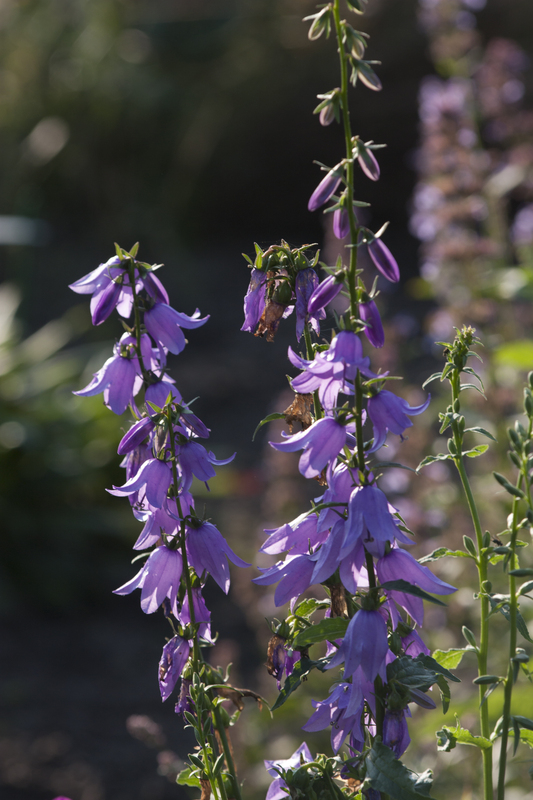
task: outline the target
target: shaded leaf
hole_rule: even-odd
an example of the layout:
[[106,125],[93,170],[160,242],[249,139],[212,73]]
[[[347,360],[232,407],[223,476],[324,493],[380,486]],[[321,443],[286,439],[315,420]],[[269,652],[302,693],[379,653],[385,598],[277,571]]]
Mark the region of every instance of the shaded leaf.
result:
[[286,678],[284,685],[271,709],[273,711],[282,706],[290,695],[302,682],[312,669],[317,668],[323,671],[328,661],[327,659],[321,659],[317,661],[313,661],[307,658],[301,658],[295,665],[292,674]]
[[435,598],[431,595],[418,587],[402,579],[399,579],[390,581],[380,584],[381,588],[387,591],[396,591],[413,595],[438,605],[445,606],[447,605],[445,603]]
[[373,789],[389,795],[394,800],[417,800],[430,797],[431,781],[429,773],[419,776],[409,770],[396,758],[391,750],[380,742],[375,741],[371,750],[366,757],[365,761],[367,772],[367,776]]

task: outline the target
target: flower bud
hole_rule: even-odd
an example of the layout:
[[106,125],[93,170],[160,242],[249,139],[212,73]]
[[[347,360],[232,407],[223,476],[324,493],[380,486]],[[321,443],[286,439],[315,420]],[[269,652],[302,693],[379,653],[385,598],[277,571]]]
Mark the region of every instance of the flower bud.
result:
[[366,302],[359,305],[359,313],[362,320],[367,323],[364,332],[368,340],[374,347],[379,348],[383,347],[385,341],[383,328],[379,312],[374,301],[370,299]]
[[327,202],[335,192],[341,180],[344,170],[342,163],[340,163],[335,167],[329,171],[314,191],[308,203],[308,210],[312,211],[316,210]]
[[314,316],[337,296],[343,287],[343,281],[338,279],[336,275],[332,275],[325,280],[315,289],[310,298],[308,305],[308,313],[312,316]]
[[336,238],[342,240],[349,234],[350,230],[349,214],[347,209],[343,207],[336,209],[333,215],[333,231]]
[[368,244],[368,248],[369,254],[376,267],[381,274],[391,282],[398,282],[400,277],[398,265],[394,257],[386,245],[379,239],[375,239]]

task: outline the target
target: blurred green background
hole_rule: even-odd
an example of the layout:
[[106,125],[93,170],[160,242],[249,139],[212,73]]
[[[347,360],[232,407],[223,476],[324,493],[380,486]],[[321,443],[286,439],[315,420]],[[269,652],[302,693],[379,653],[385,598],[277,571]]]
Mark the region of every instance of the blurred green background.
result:
[[[122,424],[96,399],[72,396],[104,361],[121,329],[113,319],[93,331],[86,302],[66,287],[112,255],[114,240],[127,248],[139,239],[142,260],[166,263],[160,275],[176,308],[189,314],[198,306],[211,322],[191,334],[189,347],[171,363],[178,387],[187,400],[200,395],[195,410],[212,430],[212,447],[219,458],[238,452],[201,500],[239,554],[252,561],[265,524],[282,522],[271,489],[280,471],[295,514],[310,492],[293,472],[266,454],[263,437],[251,443],[256,422],[284,401],[287,344],[295,342],[291,322],[271,345],[239,331],[248,276],[241,254],[284,238],[293,245],[328,240],[321,214],[308,214],[306,201],[321,175],[313,160],[336,164],[340,145],[338,126],[323,129],[312,115],[317,95],[339,84],[333,40],[309,43],[301,19],[315,7],[307,0],[1,0],[0,5],[0,512],[1,516],[0,603],[1,650],[0,791],[5,800],[46,800],[63,793],[75,800],[153,800],[187,796],[165,777],[190,745],[170,707],[161,708],[155,672],[166,630],[162,619],[143,616],[136,597],[116,598],[110,592],[132,574],[130,549],[138,530],[126,503],[106,495],[104,488],[123,481],[115,452]],[[361,183],[361,196],[373,204],[365,223],[376,229],[390,219],[387,242],[400,262],[403,285],[382,287],[389,319],[401,313],[411,323],[403,364],[416,384],[432,372],[432,354],[423,344],[422,321],[432,302],[416,300],[402,289],[417,273],[417,243],[407,231],[409,201],[416,178],[413,167],[418,134],[417,93],[422,77],[433,72],[414,0],[372,0],[360,26],[372,35],[368,56],[380,60],[381,94],[359,88],[352,96],[353,127],[363,138],[388,143],[381,156],[382,180]],[[228,606],[214,590],[208,600],[221,638],[214,661],[235,661],[236,681],[275,694],[260,672],[267,630],[256,634],[272,607],[249,589],[250,572],[236,576]],[[494,35],[513,37],[527,50],[533,19],[531,0],[490,0],[477,17],[484,42]],[[164,730],[152,751],[127,733],[126,718],[148,714]],[[263,756],[257,722],[250,722],[248,746],[260,763]],[[250,787],[262,785],[261,766],[249,770]],[[276,724],[277,750],[293,742]]]

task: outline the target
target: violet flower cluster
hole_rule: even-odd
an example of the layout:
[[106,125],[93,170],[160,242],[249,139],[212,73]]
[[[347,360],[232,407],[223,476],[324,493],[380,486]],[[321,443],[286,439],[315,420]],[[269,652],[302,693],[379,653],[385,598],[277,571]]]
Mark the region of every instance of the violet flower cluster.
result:
[[[173,635],[164,647],[159,667],[159,683],[162,699],[167,700],[181,676],[187,689],[194,660],[198,658],[197,638],[205,644],[213,644],[209,613],[201,592],[209,574],[226,594],[230,585],[228,560],[241,567],[250,566],[235,554],[213,523],[197,515],[191,490],[193,478],[207,483],[215,474],[215,467],[229,463],[234,458],[219,460],[201,443],[209,438],[210,431],[185,402],[167,370],[167,353],[179,354],[187,344],[183,330],[198,328],[208,320],[197,309],[191,317],[172,308],[166,291],[150,265],[135,261],[136,247],[130,253],[117,249],[118,254],[70,286],[76,293],[91,295],[92,324],[99,325],[116,309],[123,320],[126,331],[114,347],[114,352],[85,388],[75,393],[81,396],[91,396],[102,393],[106,405],[117,415],[129,409],[134,421],[117,448],[125,471],[125,482],[108,490],[114,496],[128,498],[135,518],[144,525],[133,548],[145,562],[134,577],[114,592],[124,596],[139,588],[141,608],[148,615],[162,608],[172,627]],[[186,697],[180,697],[175,709],[182,712],[187,706]]]

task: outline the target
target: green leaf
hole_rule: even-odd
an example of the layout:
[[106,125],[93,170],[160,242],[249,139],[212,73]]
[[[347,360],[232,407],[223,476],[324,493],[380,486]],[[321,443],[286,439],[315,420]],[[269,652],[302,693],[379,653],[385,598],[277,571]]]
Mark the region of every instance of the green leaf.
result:
[[[442,739],[448,743],[448,746],[442,747],[439,744],[438,749],[443,750],[447,752],[455,747],[456,743],[475,746],[481,749],[487,749],[492,747],[492,742],[488,739],[484,737],[474,735],[469,731],[461,726],[459,721],[456,716],[457,726],[454,728],[444,725],[442,730],[436,735],[443,734]],[[450,744],[453,740],[454,744]]]
[[436,672],[445,676],[447,680],[450,680],[454,682],[461,682],[459,678],[454,675],[432,657],[424,654],[419,654],[416,658],[428,668],[433,670]]
[[285,415],[279,412],[275,412],[262,419],[256,428],[253,435],[252,440],[254,440],[257,433],[262,426],[267,423],[274,420],[281,419],[285,419]]
[[418,587],[402,579],[398,579],[396,580],[390,581],[380,584],[380,588],[381,588],[387,591],[397,591],[416,596],[433,603],[446,607],[445,603],[435,598],[431,595]]
[[476,547],[472,539],[468,536],[464,534],[463,539],[465,549],[473,558],[477,558],[477,554]]
[[477,646],[474,634],[468,627],[462,625],[462,633],[465,639],[468,643],[473,649],[477,650]]
[[517,715],[512,716],[517,722],[520,727],[528,730],[533,732],[533,720],[530,719],[523,716]]
[[[530,635],[526,624],[522,616],[518,610],[516,612],[516,625],[517,629],[524,638],[533,644],[533,640]],[[498,609],[502,614],[506,620],[510,622],[510,612],[508,604],[504,604]],[[493,597],[489,598],[491,605],[496,605],[498,604],[493,602]]]
[[300,617],[307,619],[317,610],[329,608],[330,604],[330,600],[324,600],[320,601],[314,598],[307,598],[298,605],[294,611],[294,615]]
[[387,461],[381,461],[372,465],[372,470],[377,470],[383,468],[399,468],[403,469],[408,470],[416,474],[416,470],[400,463]]
[[437,682],[437,675],[436,671],[427,667],[420,662],[419,658],[413,658],[409,656],[400,656],[387,666],[387,682],[391,683],[395,681],[405,687],[418,689],[424,692],[428,691],[433,684]]
[[454,669],[458,667],[465,653],[470,652],[475,652],[475,648],[471,646],[464,648],[452,648],[445,651],[438,649],[432,652],[432,656],[440,665],[448,669]]
[[467,451],[463,451],[462,455],[470,458],[474,458],[484,454],[488,449],[489,446],[486,444],[481,444]]
[[530,581],[523,584],[522,585],[519,589],[518,594],[519,596],[526,595],[533,590],[533,581]]
[[465,383],[467,384],[461,384],[459,388],[460,393],[461,392],[468,389],[473,389],[476,391],[486,399],[484,392],[477,385],[469,383]]
[[439,381],[442,377],[442,372],[436,372],[438,373],[434,373],[423,383],[422,388],[423,389],[428,385],[435,380],[439,379]]
[[517,568],[519,569],[510,570],[508,574],[517,577],[533,577],[533,568]]
[[344,637],[349,623],[349,621],[341,617],[336,617],[332,618],[327,618],[298,633],[293,642],[293,648],[299,650],[312,644],[318,643],[327,640],[333,640]]
[[437,742],[437,749],[442,752],[449,752],[456,747],[457,741],[454,735],[450,731],[449,727],[444,727],[444,728],[436,732]]
[[423,776],[418,776],[409,770],[396,758],[391,750],[379,741],[374,741],[372,749],[366,757],[365,761],[367,772],[367,776],[373,789],[387,794],[394,800],[420,800],[425,797],[431,799],[429,793],[431,786],[429,775],[426,771]]
[[419,472],[423,467],[436,462],[448,460],[453,460],[453,456],[449,453],[443,453],[433,456],[426,456],[420,463],[416,469],[416,472]]
[[196,777],[196,770],[192,770],[191,767],[187,767],[180,772],[176,778],[176,783],[179,785],[189,786],[190,787],[201,788],[200,781],[198,777]]
[[284,685],[271,709],[272,712],[282,706],[293,691],[298,688],[302,681],[309,673],[312,669],[317,668],[323,672],[328,659],[321,659],[317,661],[313,661],[307,658],[301,658],[295,665],[293,671],[290,676],[286,678]]
[[472,682],[477,685],[486,685],[498,683],[503,679],[496,675],[484,675],[476,677]]
[[419,563],[422,564],[429,563],[444,557],[466,557],[471,558],[472,556],[468,553],[461,550],[451,550],[445,547],[440,547],[435,550],[431,553],[419,559]]
[[467,432],[472,432],[480,434],[485,436],[492,440],[492,441],[497,442],[495,438],[490,432],[483,428],[478,426],[470,428],[464,430],[465,434]]
[[346,0],[348,8],[354,12],[358,14],[363,14],[365,10],[364,6],[368,0]]

